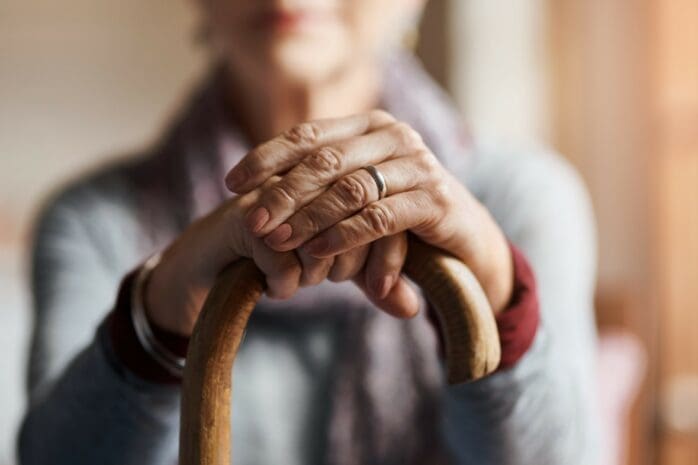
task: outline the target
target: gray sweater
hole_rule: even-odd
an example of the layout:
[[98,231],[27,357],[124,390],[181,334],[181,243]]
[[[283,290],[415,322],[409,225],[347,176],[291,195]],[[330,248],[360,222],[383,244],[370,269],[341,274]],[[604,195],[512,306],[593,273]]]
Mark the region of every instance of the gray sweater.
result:
[[[176,456],[179,407],[179,388],[146,383],[121,370],[112,354],[106,333],[95,329],[112,306],[121,277],[143,258],[138,255],[138,226],[129,197],[117,176],[104,173],[68,188],[46,208],[38,226],[34,257],[35,334],[30,357],[29,405],[19,441],[20,460],[23,465],[54,464],[172,464]],[[482,148],[466,183],[492,213],[509,238],[526,254],[536,274],[543,318],[533,347],[517,366],[466,387],[447,387],[443,434],[463,464],[476,451],[512,464],[593,464],[598,449],[596,440],[594,354],[595,338],[592,307],[595,260],[594,232],[588,198],[576,174],[555,155],[538,152],[518,153]],[[331,328],[318,323],[286,331],[271,328],[249,331],[235,370],[236,383],[233,407],[236,464],[313,464],[313,410],[322,410],[323,386],[332,368]],[[491,456],[483,451],[493,446],[502,452]]]
[[[86,177],[59,192],[44,209],[37,225],[33,254],[34,332],[29,364],[28,405],[17,448],[22,465],[56,464],[61,465],[171,465],[176,462],[180,392],[178,386],[148,383],[126,370],[115,357],[102,321],[113,305],[120,280],[150,252],[151,238],[141,224],[137,203],[124,170],[117,165]],[[459,464],[588,465],[596,463],[600,452],[595,393],[595,331],[593,313],[596,245],[590,201],[577,174],[559,157],[543,150],[513,151],[476,142],[466,169],[456,174],[487,207],[510,240],[524,252],[536,274],[542,321],[532,347],[514,367],[465,386],[440,386],[442,419],[438,433]],[[324,462],[326,444],[320,432],[326,429],[329,390],[337,360],[338,322],[330,318],[317,318],[311,313],[285,318],[254,318],[236,362],[233,404],[233,453],[235,465],[307,465]],[[350,283],[319,285],[326,292],[355,292]],[[322,290],[304,289],[307,297]],[[401,412],[389,412],[397,422]]]

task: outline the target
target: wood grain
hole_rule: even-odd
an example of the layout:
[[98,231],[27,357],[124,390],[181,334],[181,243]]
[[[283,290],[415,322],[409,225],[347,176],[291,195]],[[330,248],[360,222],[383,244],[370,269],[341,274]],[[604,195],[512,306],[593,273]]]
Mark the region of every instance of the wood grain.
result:
[[[264,289],[264,277],[251,260],[244,259],[236,262],[223,272],[209,295],[193,333],[188,352],[183,387],[180,436],[180,465],[231,465],[230,429],[233,362],[244,333],[249,317]],[[463,263],[442,251],[411,238],[404,272],[421,287],[437,313],[446,347],[446,357],[449,384],[462,383],[483,377],[496,369],[500,358],[500,346],[494,317],[486,297],[475,277]]]

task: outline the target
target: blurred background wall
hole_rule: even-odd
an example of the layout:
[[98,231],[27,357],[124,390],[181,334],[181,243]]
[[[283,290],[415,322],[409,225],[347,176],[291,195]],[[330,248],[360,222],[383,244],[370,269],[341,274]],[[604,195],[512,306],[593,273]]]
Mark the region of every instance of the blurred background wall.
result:
[[[589,187],[597,212],[600,243],[598,318],[601,329],[599,387],[606,400],[607,425],[617,444],[615,463],[678,465],[698,463],[698,82],[698,2],[694,0],[432,0],[425,15],[417,51],[433,75],[450,91],[478,133],[505,140],[511,145],[546,144],[559,150],[581,171]],[[0,329],[0,412],[0,465],[13,464],[14,433],[23,405],[23,367],[29,324],[26,290],[26,243],[31,218],[41,198],[56,184],[90,166],[149,143],[203,67],[204,53],[192,41],[195,19],[187,1],[3,0],[0,4]]]
[[104,1],[82,0],[0,0],[0,303],[0,413],[0,465],[14,464],[14,434],[24,401],[23,391],[25,354],[30,323],[26,287],[26,244],[31,220],[41,199],[58,183],[89,167],[148,143],[157,133],[189,83],[197,76],[203,61],[202,53],[192,43],[194,20],[189,2],[164,0],[139,1],[135,0]]

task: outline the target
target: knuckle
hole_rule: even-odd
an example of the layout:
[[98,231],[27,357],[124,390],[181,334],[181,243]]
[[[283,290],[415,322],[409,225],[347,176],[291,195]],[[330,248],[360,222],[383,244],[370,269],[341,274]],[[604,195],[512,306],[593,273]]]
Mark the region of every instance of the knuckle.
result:
[[286,183],[278,182],[270,188],[269,195],[273,202],[278,202],[294,204],[296,195],[292,187]]
[[358,208],[368,203],[368,190],[359,178],[355,175],[350,175],[339,180],[336,184],[336,188],[338,195],[343,202],[350,207]]
[[297,125],[286,131],[282,135],[283,139],[295,145],[311,145],[315,143],[320,139],[321,131],[317,124],[310,122],[305,122]]
[[309,167],[314,170],[324,172],[336,172],[340,170],[342,166],[343,154],[341,150],[335,147],[329,146],[324,146],[308,158],[308,163]]
[[438,161],[434,155],[428,150],[421,149],[417,151],[415,155],[416,162],[422,171],[429,173],[435,171],[438,165]]
[[436,190],[438,197],[440,206],[444,206],[448,205],[450,201],[453,197],[454,193],[450,186],[446,185],[446,183],[438,183]]
[[402,145],[413,148],[422,146],[423,142],[421,135],[408,124],[404,122],[397,122],[394,126],[394,130],[396,134]]
[[307,233],[314,234],[318,233],[321,229],[321,221],[316,213],[308,209],[304,209],[297,213],[298,217],[297,220],[294,220],[294,225],[300,225],[300,229],[294,226],[294,231],[301,229]]
[[453,194],[450,187],[445,183],[436,182],[432,184],[429,190],[432,202],[437,208],[439,211],[447,207]]
[[385,236],[391,231],[394,220],[392,212],[380,204],[371,204],[364,211],[364,217],[368,224],[375,232],[381,236]]

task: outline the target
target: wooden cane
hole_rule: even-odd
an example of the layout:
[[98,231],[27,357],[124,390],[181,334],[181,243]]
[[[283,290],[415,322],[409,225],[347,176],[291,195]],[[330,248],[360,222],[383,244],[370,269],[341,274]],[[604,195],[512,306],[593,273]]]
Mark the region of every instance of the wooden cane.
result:
[[[208,296],[193,332],[189,346],[183,383],[180,437],[179,465],[231,465],[231,396],[233,363],[250,315],[264,289],[264,276],[251,260],[238,260],[223,272]],[[408,277],[421,287],[439,317],[445,348],[448,383],[455,384],[474,380],[489,374],[497,367],[500,357],[500,346],[494,317],[485,294],[471,271],[459,260],[440,250],[411,237],[404,270]]]

